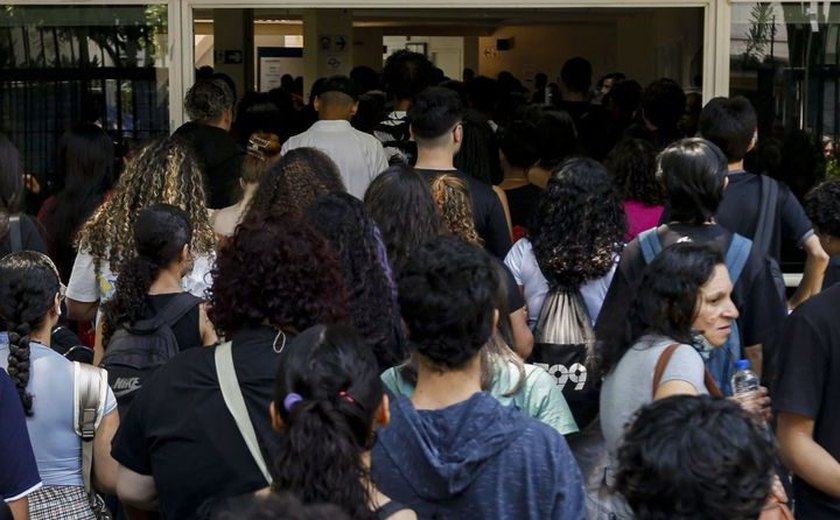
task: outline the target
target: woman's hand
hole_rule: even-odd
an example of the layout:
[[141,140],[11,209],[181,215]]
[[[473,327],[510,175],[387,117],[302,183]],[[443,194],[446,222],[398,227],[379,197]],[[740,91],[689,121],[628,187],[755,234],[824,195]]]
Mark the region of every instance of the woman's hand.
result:
[[772,416],[771,401],[767,387],[761,386],[759,390],[729,397],[736,402],[745,410],[766,421],[770,420]]

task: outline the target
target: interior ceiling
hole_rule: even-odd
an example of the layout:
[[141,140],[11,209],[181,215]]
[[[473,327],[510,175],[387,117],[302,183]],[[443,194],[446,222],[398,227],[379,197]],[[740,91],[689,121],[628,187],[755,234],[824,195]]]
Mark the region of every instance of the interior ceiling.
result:
[[[467,25],[489,29],[505,25],[520,25],[566,23],[604,23],[613,22],[619,16],[643,14],[652,10],[652,8],[620,8],[590,9],[580,8],[546,9],[400,9],[352,9],[355,27],[406,27],[431,26],[438,27]],[[255,9],[254,15],[255,21],[276,22],[282,20],[301,20],[303,9]],[[195,20],[212,20],[214,11],[207,9],[196,9]],[[655,8],[661,10],[670,8]]]

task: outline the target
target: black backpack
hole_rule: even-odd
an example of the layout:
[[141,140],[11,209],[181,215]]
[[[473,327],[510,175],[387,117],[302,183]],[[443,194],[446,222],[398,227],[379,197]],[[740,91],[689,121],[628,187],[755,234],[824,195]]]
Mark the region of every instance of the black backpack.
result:
[[203,300],[185,292],[173,297],[152,319],[140,320],[129,326],[120,326],[109,341],[101,366],[108,371],[108,380],[117,401],[121,416],[133,399],[134,393],[142,387],[144,381],[157,369],[180,351],[172,326]]

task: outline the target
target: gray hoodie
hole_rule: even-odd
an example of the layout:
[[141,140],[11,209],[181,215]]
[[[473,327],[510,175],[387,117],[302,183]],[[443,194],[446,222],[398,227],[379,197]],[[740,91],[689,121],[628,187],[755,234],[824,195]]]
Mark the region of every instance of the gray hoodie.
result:
[[414,509],[420,518],[483,519],[551,519],[578,520],[584,518],[584,492],[579,469],[562,435],[550,427],[522,414],[513,407],[502,406],[494,397],[482,392],[465,401],[440,410],[415,410],[411,402],[403,397],[392,401],[392,422],[380,432],[372,456],[372,477],[378,488],[389,497]]

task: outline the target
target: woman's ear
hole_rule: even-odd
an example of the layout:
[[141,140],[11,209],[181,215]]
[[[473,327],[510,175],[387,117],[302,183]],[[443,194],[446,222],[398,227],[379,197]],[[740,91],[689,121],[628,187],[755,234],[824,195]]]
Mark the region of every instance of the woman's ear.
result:
[[274,401],[272,401],[269,406],[269,413],[272,427],[275,431],[279,432],[283,432],[285,429],[285,424],[277,409]]

